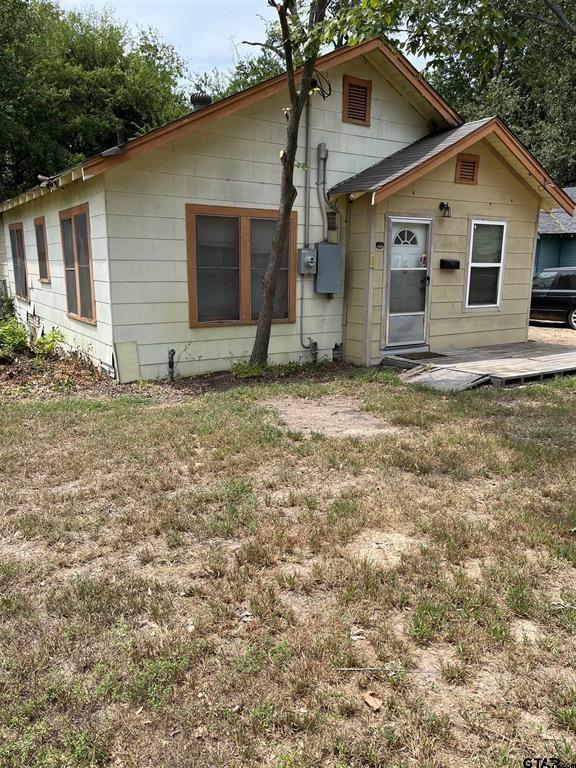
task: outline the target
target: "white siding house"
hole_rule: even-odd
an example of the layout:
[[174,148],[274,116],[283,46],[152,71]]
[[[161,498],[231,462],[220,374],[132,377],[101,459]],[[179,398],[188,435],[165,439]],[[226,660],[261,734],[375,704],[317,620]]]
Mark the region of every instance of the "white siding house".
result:
[[[273,325],[269,356],[274,363],[308,358],[308,337],[317,343],[320,356],[330,356],[335,345],[343,343],[345,358],[358,363],[378,363],[386,344],[380,331],[385,321],[389,258],[385,244],[391,213],[434,222],[434,238],[428,237],[430,287],[426,311],[432,313],[422,344],[436,348],[468,343],[466,335],[475,327],[474,343],[500,341],[499,330],[513,327],[502,318],[510,308],[518,318],[518,340],[525,338],[534,227],[540,205],[568,205],[549,183],[543,194],[532,164],[487,130],[471,145],[481,162],[475,187],[454,183],[454,154],[441,163],[423,158],[418,179],[412,176],[385,201],[376,199],[377,190],[363,181],[349,193],[337,190],[376,164],[416,145],[427,136],[455,132],[463,121],[417,74],[408,62],[381,41],[371,41],[353,49],[341,49],[318,61],[330,84],[330,95],[313,94],[300,131],[295,213],[296,241],[291,243],[286,314]],[[247,241],[238,242],[242,313],[238,321],[198,322],[197,262],[190,259],[197,246],[188,216],[215,217],[216,226],[228,209],[247,239],[243,213],[250,221],[272,215],[279,203],[280,153],[285,141],[287,93],[283,76],[216,104],[97,157],[57,177],[51,190],[37,188],[2,205],[4,247],[0,236],[0,278],[4,269],[11,292],[16,293],[10,227],[23,226],[29,297],[16,299],[19,317],[43,331],[59,327],[69,347],[81,350],[120,379],[166,377],[171,349],[178,376],[226,368],[249,355],[256,329],[250,311],[246,275],[254,277]],[[508,245],[518,253],[502,267],[505,286],[512,285],[508,267],[525,277],[522,290],[507,288],[503,304],[474,313],[458,310],[467,281],[468,221],[471,216],[511,219],[511,239],[522,225],[524,244],[512,238]],[[314,276],[295,274],[296,249],[326,240],[345,245],[340,291],[327,295],[314,291]],[[84,231],[63,232],[62,212],[87,204],[95,317],[72,311],[70,302],[80,300],[88,268],[82,264]],[[359,84],[368,100],[367,120],[346,120],[345,80]],[[34,221],[45,217],[50,281],[40,282]],[[440,272],[433,254],[458,254],[463,264],[457,275]],[[319,144],[327,149],[325,189],[319,188]],[[455,217],[438,223],[438,203],[448,198]],[[326,233],[325,218],[330,208],[325,191],[340,214]],[[463,143],[454,133],[454,153]]]

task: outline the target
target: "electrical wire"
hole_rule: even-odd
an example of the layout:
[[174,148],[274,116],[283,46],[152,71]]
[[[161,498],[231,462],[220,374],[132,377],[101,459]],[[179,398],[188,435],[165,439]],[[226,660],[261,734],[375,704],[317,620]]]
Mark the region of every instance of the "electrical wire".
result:
[[332,88],[330,80],[327,74],[318,70],[314,70],[314,78],[316,82],[316,87],[319,94],[324,101],[330,96],[332,92]]

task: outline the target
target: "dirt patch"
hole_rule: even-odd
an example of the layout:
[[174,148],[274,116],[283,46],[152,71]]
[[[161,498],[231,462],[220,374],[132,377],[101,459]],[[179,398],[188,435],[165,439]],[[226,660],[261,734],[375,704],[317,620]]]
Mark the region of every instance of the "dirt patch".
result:
[[377,437],[385,434],[402,432],[400,428],[392,426],[381,419],[361,410],[359,403],[352,398],[341,396],[332,396],[313,400],[301,398],[276,398],[264,401],[263,404],[277,412],[281,422],[288,430],[301,433],[308,437],[315,433],[334,438],[359,437]]
[[511,636],[516,642],[523,643],[534,643],[543,638],[543,633],[538,625],[532,621],[519,619],[512,622],[511,629]]
[[550,323],[535,321],[531,321],[528,336],[529,340],[533,341],[556,344],[563,344],[571,346],[576,346],[576,331],[571,329],[567,325],[558,323]]
[[391,568],[397,566],[400,562],[403,554],[414,550],[420,544],[419,540],[398,532],[387,532],[368,530],[363,532],[348,546],[348,551],[356,558],[360,560],[367,560],[383,568]]
[[476,581],[481,581],[484,576],[484,570],[494,565],[495,563],[495,558],[489,556],[482,558],[470,558],[463,563],[463,567],[465,572],[468,577]]
[[448,646],[434,646],[428,648],[420,649],[415,653],[414,660],[414,664],[415,668],[412,676],[424,687],[442,679],[442,669],[444,665],[454,663],[456,658],[454,649]]

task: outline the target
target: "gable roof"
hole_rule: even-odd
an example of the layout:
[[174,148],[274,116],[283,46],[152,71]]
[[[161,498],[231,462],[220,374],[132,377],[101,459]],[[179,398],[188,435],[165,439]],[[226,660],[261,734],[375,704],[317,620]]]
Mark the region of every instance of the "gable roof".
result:
[[[253,104],[258,103],[286,88],[287,77],[284,73],[225,98],[199,110],[191,112],[143,135],[129,140],[124,145],[106,150],[53,177],[57,189],[77,179],[87,180],[145,152],[160,146],[211,122],[230,115]],[[377,37],[354,46],[339,48],[317,59],[316,70],[327,71],[359,57],[365,57],[383,76],[388,77],[396,89],[401,91],[417,110],[426,115],[428,119],[442,127],[462,125],[463,119],[423,77],[407,58],[390,44]],[[0,212],[16,206],[52,191],[37,185],[30,190],[0,204]]]
[[[538,230],[539,234],[551,234],[555,235],[576,234],[576,216],[567,214],[563,209],[555,208],[548,213],[540,211]],[[564,187],[564,192],[571,198],[576,201],[576,187]]]
[[575,202],[553,180],[536,159],[498,117],[490,117],[460,125],[453,129],[425,137],[334,186],[328,193],[332,196],[372,192],[372,203],[380,202],[482,139],[487,140],[501,157],[523,181],[539,195],[544,206],[550,208],[558,206],[571,216],[574,212]]

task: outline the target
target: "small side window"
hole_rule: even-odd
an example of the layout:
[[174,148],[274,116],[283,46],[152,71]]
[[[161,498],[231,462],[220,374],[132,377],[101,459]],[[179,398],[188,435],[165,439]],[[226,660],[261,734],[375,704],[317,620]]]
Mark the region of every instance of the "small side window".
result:
[[472,221],[472,237],[470,249],[470,266],[468,279],[467,308],[476,307],[499,307],[502,279],[506,222]]
[[16,296],[26,301],[29,299],[28,290],[27,268],[26,257],[24,242],[24,232],[22,222],[15,224],[11,224],[9,228],[10,234],[10,242],[12,254],[15,288],[15,292]]
[[46,232],[45,221],[44,217],[39,217],[34,220],[35,235],[38,261],[40,282],[49,283],[50,279]]

